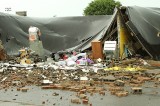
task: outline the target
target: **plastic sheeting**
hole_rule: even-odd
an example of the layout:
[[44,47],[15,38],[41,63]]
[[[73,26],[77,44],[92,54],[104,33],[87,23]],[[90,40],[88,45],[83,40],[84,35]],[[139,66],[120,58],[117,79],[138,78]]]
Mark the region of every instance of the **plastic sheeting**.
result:
[[[41,18],[36,18],[19,16],[6,14],[4,13],[0,13],[0,38],[2,41],[8,54],[16,54],[21,47],[29,47],[28,32],[28,28],[31,26],[35,26],[39,28],[41,30],[42,34],[41,38],[42,40],[45,51],[50,52],[54,52],[67,49],[69,50],[78,49],[84,50],[90,47],[91,46],[90,42],[93,40],[98,40],[102,38],[105,34],[107,30],[112,23],[113,20],[116,19],[116,15],[117,11],[112,15],[89,16],[71,17],[63,17]],[[135,6],[131,6],[133,7],[127,7],[127,11],[126,11],[129,18],[129,20],[128,25],[144,48],[153,58],[160,59],[160,9],[158,8],[147,8]]]
[[129,18],[129,22],[128,24],[131,29],[135,34],[138,39],[146,50],[152,57],[156,59],[160,59],[160,36],[159,38],[158,33],[160,33],[160,9],[156,8],[147,8],[135,6],[131,7],[127,7],[127,13]]
[[0,31],[1,35],[0,38],[2,41],[8,54],[15,54],[17,50],[21,47],[29,47],[28,33],[28,29],[30,26],[34,26],[38,27],[41,31],[42,34],[41,38],[43,43],[44,48],[46,51],[55,52],[61,50],[65,50],[65,49],[73,47],[82,43],[82,41],[94,36],[100,32],[107,26],[112,18],[112,15],[91,16],[70,17],[63,17],[43,18],[34,18],[21,16],[5,14],[6,13],[0,13]]

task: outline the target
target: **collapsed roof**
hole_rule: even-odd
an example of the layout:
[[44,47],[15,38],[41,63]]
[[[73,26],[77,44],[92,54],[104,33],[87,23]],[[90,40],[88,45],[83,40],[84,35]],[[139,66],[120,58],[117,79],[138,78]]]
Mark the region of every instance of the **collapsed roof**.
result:
[[29,46],[28,33],[28,29],[30,26],[34,26],[38,27],[41,31],[42,35],[41,37],[43,44],[44,48],[46,51],[55,52],[61,50],[65,50],[65,49],[73,47],[80,44],[84,41],[96,36],[98,34],[108,25],[112,17],[112,15],[91,16],[71,17],[63,17],[43,18],[35,18],[19,16],[6,14],[4,13],[0,13],[0,32],[1,34],[0,39],[1,39],[8,54],[13,54],[18,52],[18,50],[22,47],[27,47]]
[[[110,36],[113,32],[113,31],[110,31],[111,26],[115,26],[116,30],[114,29],[114,32],[118,30],[115,23],[112,22],[116,20],[117,12],[116,10],[113,15],[88,16],[72,17],[63,17],[41,18],[36,18],[19,16],[6,14],[4,13],[0,13],[0,32],[1,34],[0,38],[2,41],[6,51],[7,51],[7,54],[12,54],[17,53],[20,48],[23,47],[28,47],[29,45],[28,34],[28,28],[31,26],[35,26],[39,28],[41,30],[42,34],[41,38],[43,43],[44,49],[49,52],[54,52],[67,49],[69,50],[78,49],[84,50],[89,48],[90,46],[91,48],[91,41],[94,40],[103,40],[106,36]],[[125,12],[128,18],[126,24],[130,32],[135,35],[135,36],[137,40],[149,55],[154,58],[160,58],[160,41],[160,23],[160,19],[159,21],[160,15],[160,9],[156,8],[148,8],[133,6],[131,7],[127,7]]]
[[148,53],[150,56],[156,59],[160,59],[160,23],[160,9],[158,8],[149,8],[134,6],[132,7],[127,7],[126,13],[127,13],[129,20],[129,22],[127,24],[131,30],[137,38],[137,40],[141,43],[144,48]]

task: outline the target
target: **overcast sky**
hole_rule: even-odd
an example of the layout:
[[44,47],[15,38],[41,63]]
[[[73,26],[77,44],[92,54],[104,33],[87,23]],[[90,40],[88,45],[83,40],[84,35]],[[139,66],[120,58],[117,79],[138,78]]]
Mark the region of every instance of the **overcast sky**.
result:
[[[11,8],[11,11],[7,13],[11,13],[14,14],[16,10],[17,11],[27,11],[27,15],[31,17],[51,17],[55,16],[59,17],[72,16],[81,16],[83,15],[83,11],[85,8],[92,0],[0,0],[0,12],[6,12],[5,9],[6,8]],[[118,0],[123,4],[121,5],[128,6],[134,6],[132,5],[147,7],[160,7],[160,0]]]

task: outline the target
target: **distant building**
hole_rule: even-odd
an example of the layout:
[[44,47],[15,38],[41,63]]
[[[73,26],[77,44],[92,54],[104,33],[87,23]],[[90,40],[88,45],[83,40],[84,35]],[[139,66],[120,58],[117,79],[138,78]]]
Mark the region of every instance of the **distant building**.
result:
[[27,11],[17,11],[16,14],[20,16],[27,16]]

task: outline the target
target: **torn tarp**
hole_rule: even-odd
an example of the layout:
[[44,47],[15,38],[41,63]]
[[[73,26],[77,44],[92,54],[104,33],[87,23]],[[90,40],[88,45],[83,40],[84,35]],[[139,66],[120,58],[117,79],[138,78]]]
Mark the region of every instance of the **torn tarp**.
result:
[[8,54],[14,54],[20,47],[24,47],[29,46],[28,35],[28,28],[31,26],[35,26],[39,28],[41,30],[42,34],[41,38],[44,46],[45,51],[50,51],[55,52],[60,50],[64,50],[75,46],[81,44],[84,39],[84,41],[91,37],[94,37],[104,29],[109,23],[112,18],[112,15],[89,16],[71,17],[63,17],[41,18],[35,18],[19,16],[6,14],[4,13],[0,13],[0,30],[1,36],[0,38],[2,41]]
[[134,6],[130,7],[127,7],[127,14],[129,18],[129,20],[128,25],[139,41],[148,53],[152,57],[156,59],[160,59],[160,35],[159,37],[160,31],[160,9],[154,8],[149,8]]

